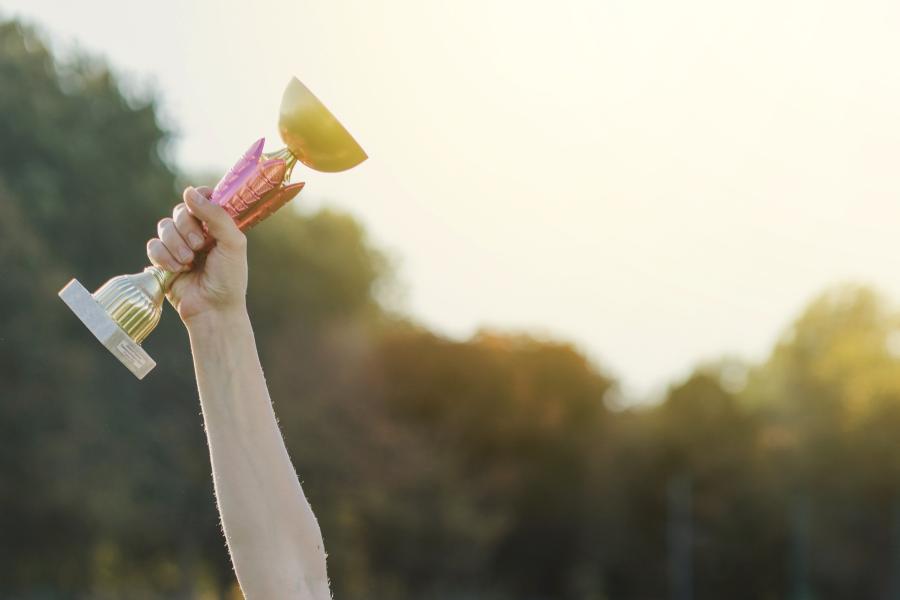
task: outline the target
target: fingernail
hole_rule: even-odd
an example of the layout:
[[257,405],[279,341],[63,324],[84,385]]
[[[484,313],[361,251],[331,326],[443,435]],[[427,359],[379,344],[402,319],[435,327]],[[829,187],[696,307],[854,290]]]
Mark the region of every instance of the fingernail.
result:
[[200,248],[203,243],[202,237],[197,234],[192,232],[188,235],[188,239],[189,243],[195,250]]
[[185,262],[189,261],[192,257],[192,253],[186,248],[180,248],[178,253],[181,261]]
[[195,188],[191,188],[191,193],[194,199],[198,205],[202,205],[208,202],[207,198],[202,194]]

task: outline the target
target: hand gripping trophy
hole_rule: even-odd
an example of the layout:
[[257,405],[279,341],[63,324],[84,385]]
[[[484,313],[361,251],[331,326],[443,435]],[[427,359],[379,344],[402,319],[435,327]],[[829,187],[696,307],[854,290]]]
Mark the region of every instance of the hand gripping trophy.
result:
[[[297,160],[316,171],[337,172],[352,168],[366,159],[367,155],[347,131],[321,102],[297,79],[293,78],[285,89],[280,108],[279,131],[286,147],[271,153],[263,153],[264,139],[258,140],[216,185],[209,200],[224,207],[243,232],[254,226],[293,199],[303,187],[304,183],[289,184],[290,175]],[[92,294],[76,279],[72,279],[58,294],[98,340],[118,358],[140,380],[155,367],[155,362],[140,345],[159,322],[165,295],[180,273],[171,272],[156,266],[149,266],[141,273],[113,277]]]

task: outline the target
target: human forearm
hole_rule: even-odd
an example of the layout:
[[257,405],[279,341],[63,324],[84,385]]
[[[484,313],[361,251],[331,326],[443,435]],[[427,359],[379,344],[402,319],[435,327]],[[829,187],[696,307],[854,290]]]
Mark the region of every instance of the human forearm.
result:
[[[186,188],[183,203],[174,207],[172,215],[157,223],[158,237],[147,241],[148,256],[154,264],[180,274],[167,294],[170,301],[177,310],[189,332],[213,472],[218,507],[235,571],[245,596],[251,600],[294,598],[306,600],[326,600],[329,596],[322,539],[319,527],[305,498],[281,436],[268,393],[245,304],[247,285],[246,238],[224,208],[209,201],[213,190]],[[206,237],[216,240],[202,261],[195,261],[195,252],[204,249]]]
[[243,308],[199,316],[187,323],[190,336],[203,414],[210,450],[216,494],[223,525],[237,575],[246,596],[252,599],[273,597],[328,598],[328,593],[321,533],[303,493],[283,442],[267,390],[249,319]]

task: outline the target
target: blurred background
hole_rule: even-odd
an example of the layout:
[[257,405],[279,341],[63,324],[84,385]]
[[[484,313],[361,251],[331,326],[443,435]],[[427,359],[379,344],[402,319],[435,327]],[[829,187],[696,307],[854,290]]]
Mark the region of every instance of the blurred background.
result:
[[277,148],[276,113],[283,85],[295,74],[320,96],[369,152],[371,159],[347,174],[294,173],[308,184],[296,201],[250,234],[250,311],[285,440],[324,532],[335,598],[406,600],[900,598],[900,312],[892,300],[899,296],[900,156],[900,6],[890,2],[600,2],[304,2],[107,4],[21,0],[0,7],[0,598],[239,598],[217,517],[186,335],[171,309],[144,345],[160,366],[141,383],[104,351],[55,295],[72,276],[94,289],[109,277],[143,268],[145,242],[188,184],[212,184],[260,134]]

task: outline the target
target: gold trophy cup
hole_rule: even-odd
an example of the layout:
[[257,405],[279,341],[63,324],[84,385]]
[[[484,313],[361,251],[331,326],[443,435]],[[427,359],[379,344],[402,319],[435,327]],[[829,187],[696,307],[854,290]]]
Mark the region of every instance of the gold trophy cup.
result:
[[[285,89],[280,108],[279,131],[286,147],[271,153],[262,154],[264,139],[257,140],[216,186],[210,200],[224,207],[243,231],[249,229],[283,206],[299,193],[304,183],[289,184],[290,175],[297,161],[315,170],[326,172],[339,172],[356,166],[367,158],[366,153],[323,104],[297,79],[293,78]],[[155,367],[156,363],[140,344],[158,324],[166,292],[179,274],[151,265],[140,273],[117,276],[106,282],[92,294],[74,278],[58,293],[62,299],[98,340],[140,380]]]

